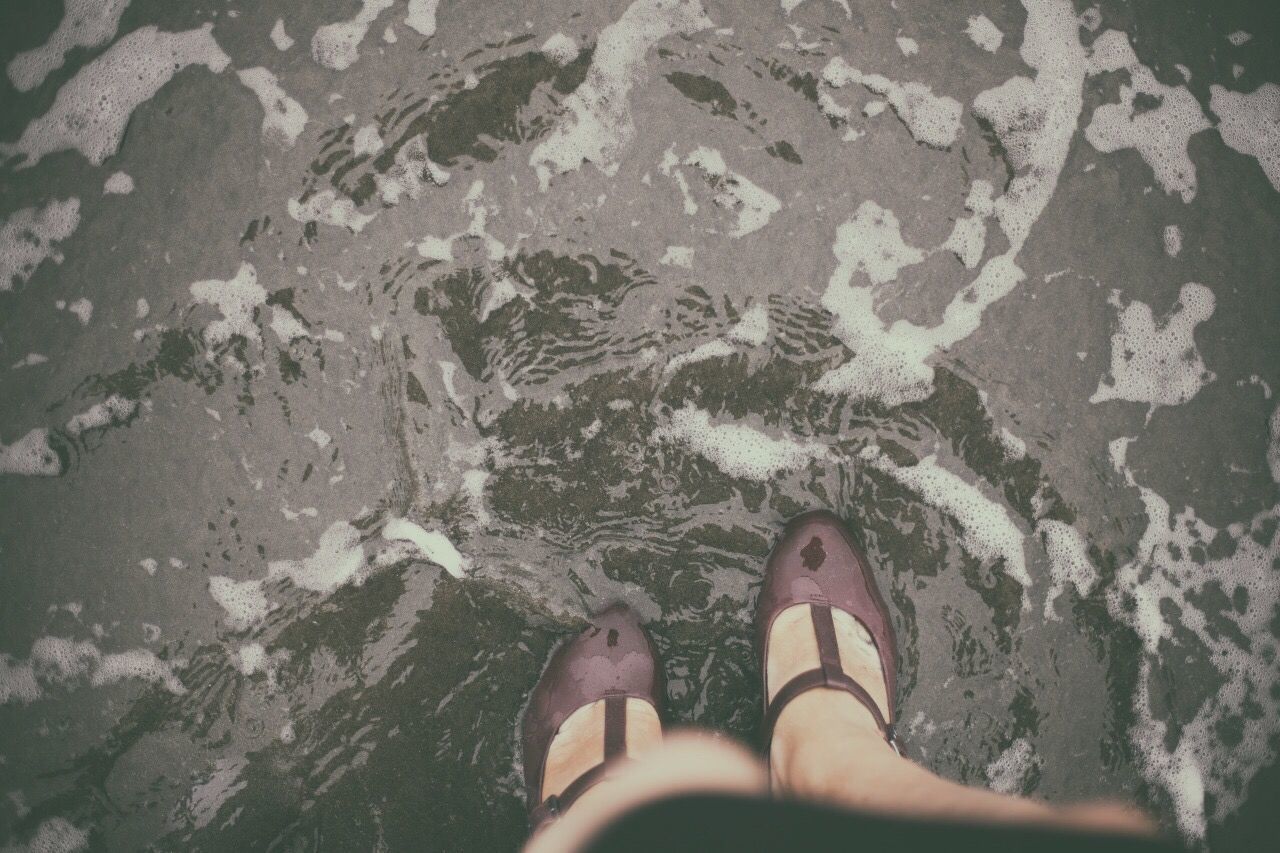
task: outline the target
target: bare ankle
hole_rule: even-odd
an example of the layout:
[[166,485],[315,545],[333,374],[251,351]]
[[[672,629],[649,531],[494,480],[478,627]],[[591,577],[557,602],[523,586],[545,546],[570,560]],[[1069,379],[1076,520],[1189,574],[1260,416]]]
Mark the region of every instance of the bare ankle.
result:
[[845,766],[849,760],[872,751],[890,750],[884,735],[871,713],[852,694],[839,690],[818,688],[797,696],[781,713],[774,730],[770,751],[774,780],[787,790],[794,790],[827,775],[831,771]]

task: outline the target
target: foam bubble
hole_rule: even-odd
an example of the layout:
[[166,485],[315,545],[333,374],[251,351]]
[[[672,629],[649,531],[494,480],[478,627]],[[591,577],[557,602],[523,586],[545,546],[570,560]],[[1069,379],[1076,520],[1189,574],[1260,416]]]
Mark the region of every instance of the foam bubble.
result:
[[[1125,33],[1109,29],[1095,40],[1090,61],[1090,74],[1123,69],[1129,73],[1130,83],[1119,86],[1120,103],[1098,105],[1085,132],[1085,138],[1099,151],[1108,153],[1127,148],[1134,148],[1152,169],[1156,179],[1166,193],[1179,193],[1185,203],[1194,199],[1197,184],[1195,167],[1186,151],[1190,136],[1211,127],[1198,102],[1185,86],[1172,87],[1159,82],[1149,68],[1139,62]],[[1156,105],[1149,108],[1137,100],[1142,96],[1147,104],[1154,100]]]
[[250,341],[261,341],[259,331],[254,322],[254,315],[258,306],[265,303],[268,292],[258,284],[256,270],[252,264],[246,262],[241,264],[235,276],[228,280],[206,280],[194,282],[190,287],[190,292],[196,301],[214,305],[222,313],[223,317],[208,324],[201,335],[207,344],[216,346],[226,343],[234,336],[238,335]]
[[1097,573],[1088,557],[1087,546],[1083,536],[1072,525],[1053,519],[1041,519],[1035,528],[1042,540],[1049,563],[1052,581],[1050,589],[1046,595],[1044,613],[1045,619],[1057,619],[1054,603],[1069,584],[1074,587],[1078,595],[1082,597],[1090,592],[1097,580]]
[[276,48],[281,51],[287,51],[295,44],[295,40],[288,35],[285,29],[283,19],[277,18],[270,35],[270,39]]
[[1178,225],[1169,225],[1164,228],[1162,235],[1163,244],[1165,253],[1170,257],[1175,257],[1180,253],[1182,246],[1182,234]]
[[691,268],[695,251],[692,247],[678,246],[672,245],[667,247],[662,257],[660,258],[659,263],[687,268]]
[[830,455],[826,447],[816,442],[802,442],[789,436],[775,438],[753,427],[737,423],[713,424],[708,412],[689,403],[672,414],[668,423],[655,429],[651,437],[654,442],[678,442],[684,444],[730,476],[764,482],[782,472],[800,469],[812,461],[826,458]]
[[209,580],[209,591],[212,598],[225,612],[224,620],[229,628],[234,631],[246,630],[266,618],[270,608],[262,587],[262,582],[253,580],[238,582],[227,576],[211,576]]
[[909,57],[919,53],[919,45],[916,40],[908,37],[896,37],[896,43],[904,57]]
[[985,15],[979,14],[968,17],[968,25],[965,31],[974,44],[986,51],[994,53],[1001,46],[1004,36],[1002,31],[989,19]]
[[868,90],[884,97],[917,141],[932,147],[944,149],[954,143],[959,133],[962,108],[959,102],[949,97],[934,95],[930,87],[917,82],[899,83],[878,74],[864,74],[852,66],[840,56],[832,58],[824,68],[822,75],[826,83],[837,88],[853,83],[858,83]]
[[1218,129],[1225,144],[1237,151],[1257,159],[1273,188],[1280,191],[1280,85],[1266,82],[1251,93],[1235,92],[1218,85],[1210,85],[1210,110],[1220,118]]
[[187,691],[173,673],[173,667],[182,663],[161,661],[151,650],[143,648],[105,654],[92,642],[64,637],[42,636],[34,640],[28,660],[22,661],[7,654],[0,654],[0,704],[15,702],[26,704],[43,698],[47,689],[60,686],[70,686],[86,678],[91,686],[104,686],[126,680],[140,680],[159,685],[171,693],[181,695]]
[[89,299],[82,297],[73,301],[66,306],[67,311],[77,317],[78,320],[82,326],[87,326],[92,318],[93,310],[93,304]]
[[287,577],[297,586],[303,589],[328,594],[349,582],[362,583],[365,561],[359,531],[347,521],[338,521],[329,526],[321,536],[316,550],[311,556],[298,560],[279,560],[268,562],[268,578]]
[[317,29],[311,41],[311,53],[314,60],[321,65],[332,70],[344,70],[359,59],[359,47],[367,33],[370,26],[384,10],[393,5],[393,0],[361,0],[361,8],[352,19],[328,24]]
[[383,538],[391,541],[406,542],[412,545],[420,557],[444,568],[449,574],[459,578],[464,577],[469,562],[443,533],[426,530],[414,522],[401,518],[391,518],[385,525],[382,532]]
[[[1169,793],[1180,830],[1190,838],[1203,839],[1208,819],[1227,816],[1240,804],[1252,778],[1276,757],[1274,733],[1280,725],[1280,706],[1266,699],[1280,682],[1280,647],[1272,628],[1274,605],[1280,598],[1280,576],[1273,570],[1280,558],[1280,505],[1258,513],[1251,521],[1219,530],[1199,519],[1191,506],[1175,515],[1164,497],[1137,482],[1125,460],[1127,445],[1134,439],[1120,438],[1111,443],[1112,463],[1130,486],[1138,489],[1148,521],[1131,562],[1119,568],[1107,605],[1113,617],[1133,628],[1143,643],[1139,683],[1133,706],[1137,719],[1130,733],[1146,775]],[[1154,675],[1167,652],[1180,658],[1191,654],[1213,667],[1223,683],[1196,708],[1190,719],[1180,714],[1178,732],[1173,735],[1151,695]],[[1212,618],[1205,607],[1226,594],[1231,606],[1213,608]],[[1231,547],[1209,549],[1223,534],[1231,540]],[[1178,638],[1175,642],[1166,614],[1177,620]],[[1231,729],[1230,748],[1224,748],[1223,728]]]
[[1077,19],[1067,0],[1023,0],[1028,13],[1021,51],[1022,60],[1037,71],[1034,79],[1015,77],[977,95],[973,111],[991,123],[1017,172],[1003,194],[991,203],[998,221],[1010,244],[1008,251],[985,262],[975,280],[959,291],[945,310],[943,322],[929,329],[900,319],[888,328],[874,312],[872,287],[852,287],[853,266],[847,262],[851,222],[840,226],[833,250],[840,261],[823,296],[823,306],[837,317],[834,331],[855,354],[851,360],[825,374],[814,387],[820,391],[878,398],[888,406],[926,398],[932,390],[933,369],[925,360],[971,335],[978,327],[986,308],[1012,291],[1025,277],[1015,260],[1032,227],[1051,198],[1068,153],[1081,108],[1086,59],[1077,34]]
[[254,642],[241,646],[237,653],[237,666],[243,675],[250,676],[266,670],[267,658],[265,649],[261,643]]
[[265,68],[257,67],[238,71],[237,75],[241,82],[257,96],[264,111],[262,130],[262,138],[285,149],[294,147],[308,119],[307,113],[297,101],[288,96],[280,86],[277,77]]
[[729,169],[719,151],[700,145],[685,158],[684,163],[698,168],[715,191],[714,201],[718,206],[736,212],[738,222],[728,234],[732,237],[741,237],[763,228],[772,216],[781,209],[781,203],[776,197],[740,174]]
[[377,126],[373,124],[369,124],[362,127],[354,134],[352,156],[359,157],[369,156],[378,152],[384,147],[383,140],[379,134]]
[[120,17],[129,4],[129,0],[64,0],[64,16],[46,43],[36,48],[20,53],[11,60],[7,68],[9,77],[16,89],[23,92],[30,91],[41,85],[50,73],[63,66],[67,54],[76,47],[94,47],[104,44],[116,33]]
[[53,817],[42,821],[28,841],[20,846],[5,846],[5,853],[74,853],[88,849],[89,837],[88,831],[77,827],[62,817]]
[[1212,291],[1196,282],[1182,285],[1177,304],[1169,315],[1157,322],[1150,307],[1137,299],[1123,307],[1116,291],[1110,302],[1120,311],[1118,328],[1112,337],[1110,383],[1103,377],[1089,402],[1096,403],[1112,400],[1124,400],[1149,403],[1153,407],[1178,405],[1192,399],[1198,391],[1216,377],[1205,366],[1194,340],[1194,328],[1213,314],[1215,301]]
[[0,153],[24,155],[23,168],[33,166],[49,153],[71,149],[80,151],[93,165],[100,165],[118,150],[132,112],[141,104],[153,97],[180,69],[201,64],[217,74],[231,63],[212,36],[212,24],[179,33],[160,32],[154,25],[140,28],[119,39],[103,54],[81,68],[58,92],[48,113],[28,124],[17,144],[0,144]]
[[985,768],[990,789],[1000,794],[1021,794],[1028,775],[1038,762],[1030,742],[1025,738],[1018,738]]
[[629,102],[629,91],[645,69],[645,55],[658,41],[677,33],[689,35],[713,26],[698,0],[635,0],[617,21],[603,29],[599,34],[591,65],[583,82],[563,103],[564,116],[553,132],[536,147],[530,155],[529,164],[537,172],[541,189],[546,190],[553,176],[578,169],[586,162],[591,162],[610,176],[618,169],[617,155],[636,133]]
[[348,198],[339,198],[335,190],[327,189],[312,195],[304,201],[300,199],[289,199],[287,205],[291,218],[302,223],[316,222],[333,226],[346,228],[353,232],[358,233],[377,216],[376,212],[371,214],[361,214],[352,200]]
[[728,332],[729,340],[754,346],[761,346],[767,338],[769,330],[769,323],[767,310],[763,303],[757,303],[743,313],[738,323]]
[[64,200],[51,200],[40,208],[22,208],[13,213],[0,229],[0,292],[9,290],[18,284],[25,283],[44,260],[51,259],[58,265],[64,257],[53,245],[69,238],[79,225],[79,198],[72,197]]
[[406,17],[404,23],[424,37],[430,37],[435,33],[437,26],[436,18],[439,0],[409,0]]
[[1229,42],[1234,46],[1238,47],[1243,45],[1252,39],[1252,35],[1246,31],[1242,30],[1238,30],[1233,32],[1226,37]]
[[139,402],[114,394],[103,401],[70,418],[65,427],[65,431],[72,436],[78,436],[88,431],[126,423],[136,414]]
[[110,175],[104,183],[103,194],[113,194],[126,195],[132,193],[135,187],[132,177],[122,171],[118,171]]
[[283,344],[287,344],[298,338],[311,337],[310,333],[300,320],[287,310],[278,306],[272,306],[272,318],[269,326]]
[[558,32],[551,36],[541,45],[540,50],[549,60],[560,66],[568,65],[576,59],[580,51],[578,44],[570,37],[562,33]]
[[428,180],[436,186],[444,186],[450,178],[450,173],[431,160],[428,155],[428,148],[424,137],[420,135],[413,138],[397,151],[393,165],[385,174],[374,174],[382,201],[389,205],[399,204],[401,194],[417,200]]
[[34,366],[49,362],[48,358],[41,353],[31,352],[10,366],[12,370],[30,366]]
[[925,457],[912,466],[897,466],[877,446],[871,445],[860,451],[858,458],[917,493],[924,502],[952,517],[962,529],[961,545],[971,554],[981,560],[1001,560],[1005,572],[1024,587],[1023,599],[1024,609],[1030,605],[1026,591],[1031,585],[1031,578],[1027,571],[1022,534],[1001,504],[983,494],[977,486],[938,464],[936,454]]

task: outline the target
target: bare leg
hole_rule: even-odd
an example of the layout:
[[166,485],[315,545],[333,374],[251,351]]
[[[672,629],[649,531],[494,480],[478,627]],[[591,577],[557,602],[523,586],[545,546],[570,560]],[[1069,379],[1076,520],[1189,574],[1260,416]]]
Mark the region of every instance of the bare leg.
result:
[[[1038,801],[968,787],[941,778],[896,753],[883,738],[869,711],[847,692],[817,688],[799,696],[781,712],[771,743],[771,780],[775,789],[797,796],[870,811],[904,816],[988,822],[1019,822],[1047,824],[1097,830],[1151,832],[1149,819],[1133,810],[1106,804],[1057,808]],[[779,615],[773,624],[766,667],[770,697],[794,675],[819,666],[819,655],[808,605],[795,605]],[[877,652],[866,630],[849,614],[832,609],[843,670],[868,691],[888,720],[888,704]]]
[[[731,741],[701,732],[681,732],[663,738],[657,727],[657,715],[652,716],[653,735],[640,734],[643,745],[633,751],[633,708],[640,705],[652,714],[652,707],[633,699],[628,705],[628,755],[644,759],[618,768],[617,772],[586,791],[561,818],[546,825],[529,840],[525,853],[567,853],[578,849],[606,824],[646,802],[669,796],[697,793],[720,793],[753,796],[766,796],[768,787],[764,769],[756,759]],[[548,766],[547,794],[555,793],[577,777],[570,764],[586,769],[600,761],[603,721],[602,710],[594,723],[585,720],[574,725],[582,731],[575,735],[559,760],[563,781],[558,788],[552,786],[551,762]],[[572,734],[563,727],[552,744],[551,759],[555,759],[559,742]],[[570,749],[579,755],[569,759]]]

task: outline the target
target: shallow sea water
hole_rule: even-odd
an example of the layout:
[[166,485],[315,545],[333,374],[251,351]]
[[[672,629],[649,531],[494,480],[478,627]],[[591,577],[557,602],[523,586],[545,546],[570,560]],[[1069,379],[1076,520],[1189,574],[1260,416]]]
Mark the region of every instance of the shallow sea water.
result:
[[798,2],[407,3],[402,0],[259,4],[67,3],[23,2],[0,11],[0,400],[0,843],[19,849],[515,850],[525,831],[517,720],[551,649],[597,607],[623,599],[645,616],[667,665],[669,720],[720,729],[754,746],[760,714],[751,622],[763,562],[783,520],[815,505],[839,511],[872,555],[900,637],[899,716],[909,755],[951,779],[1059,801],[1112,796],[1137,801],[1195,846],[1251,850],[1274,838],[1280,775],[1280,414],[1271,390],[1280,384],[1280,67],[1275,14],[1266,3]]

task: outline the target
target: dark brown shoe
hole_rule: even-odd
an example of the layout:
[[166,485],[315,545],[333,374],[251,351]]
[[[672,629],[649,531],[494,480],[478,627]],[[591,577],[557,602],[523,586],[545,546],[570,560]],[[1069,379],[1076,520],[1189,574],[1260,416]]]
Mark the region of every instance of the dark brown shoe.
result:
[[[867,708],[892,747],[899,749],[893,726],[897,660],[896,644],[888,609],[877,587],[866,557],[837,516],[826,510],[813,510],[791,520],[767,561],[763,585],[757,603],[757,627],[762,679],[767,679],[767,660],[770,629],[777,615],[793,605],[810,604],[821,667],[798,674],[783,686],[770,703],[768,685],[764,683],[764,745],[768,749],[776,722],[783,708],[803,692],[824,687],[849,692]],[[832,612],[833,608],[850,614],[867,629],[879,653],[890,711],[887,721],[869,693],[842,670]]]
[[[523,722],[523,761],[532,830],[563,812],[584,792],[601,779],[616,760],[626,757],[626,698],[644,699],[660,712],[665,685],[656,650],[635,612],[623,604],[615,604],[592,618],[592,625],[577,637],[564,643],[553,655],[533,691]],[[558,795],[542,798],[543,776],[551,743],[565,720],[576,710],[601,700],[605,701],[604,762],[585,772]]]

